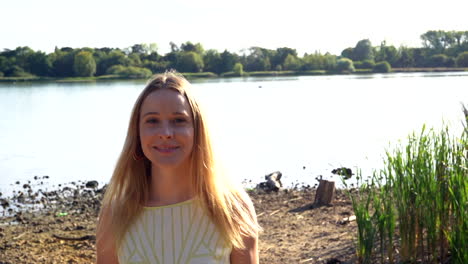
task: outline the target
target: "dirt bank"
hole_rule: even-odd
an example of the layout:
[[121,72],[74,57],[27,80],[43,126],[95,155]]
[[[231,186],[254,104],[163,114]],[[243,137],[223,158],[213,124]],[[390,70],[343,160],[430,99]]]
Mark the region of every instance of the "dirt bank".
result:
[[[353,214],[351,204],[344,194],[337,193],[333,206],[311,207],[316,190],[308,189],[306,190],[284,190],[277,193],[266,193],[259,191],[250,192],[256,208],[259,221],[264,230],[260,236],[260,263],[342,263],[336,260],[354,263],[354,237],[356,233],[356,223],[340,224],[340,220]],[[53,199],[49,199],[49,209],[36,211],[35,213],[19,213],[6,217],[0,217],[0,263],[93,263],[95,259],[95,234],[96,220],[103,191],[89,189],[87,197],[72,191],[68,195],[64,195],[54,203]],[[83,186],[80,190],[88,190]]]

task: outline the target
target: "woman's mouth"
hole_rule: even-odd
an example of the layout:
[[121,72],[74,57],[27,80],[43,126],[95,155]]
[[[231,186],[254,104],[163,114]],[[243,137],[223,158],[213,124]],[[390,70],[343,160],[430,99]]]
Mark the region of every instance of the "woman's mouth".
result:
[[156,149],[158,152],[163,153],[169,153],[173,152],[179,148],[179,146],[156,146],[152,148]]

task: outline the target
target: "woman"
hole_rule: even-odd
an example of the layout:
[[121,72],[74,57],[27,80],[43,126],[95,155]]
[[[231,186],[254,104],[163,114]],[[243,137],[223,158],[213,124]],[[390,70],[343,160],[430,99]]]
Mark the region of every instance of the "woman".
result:
[[199,107],[190,93],[190,84],[180,75],[172,72],[154,76],[149,82],[136,101],[131,116],[125,143],[103,201],[97,231],[97,263],[258,263],[258,232],[260,228],[257,223],[256,216],[251,200],[242,188],[236,187],[217,171],[209,135]]

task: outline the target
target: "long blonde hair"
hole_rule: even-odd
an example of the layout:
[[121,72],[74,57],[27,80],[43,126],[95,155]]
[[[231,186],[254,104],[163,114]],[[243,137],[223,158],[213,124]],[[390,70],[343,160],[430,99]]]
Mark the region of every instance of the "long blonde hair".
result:
[[193,116],[194,132],[194,145],[190,159],[190,170],[193,188],[198,201],[216,226],[227,242],[236,248],[244,248],[243,236],[255,237],[260,229],[253,214],[252,207],[250,200],[244,190],[237,185],[227,182],[227,178],[217,168],[209,135],[204,118],[198,105],[189,91],[190,83],[180,74],[173,72],[168,72],[154,76],[149,80],[146,86],[136,101],[131,114],[126,140],[104,197],[100,217],[104,210],[110,210],[111,222],[109,227],[114,235],[116,248],[119,248],[129,227],[143,211],[143,204],[147,200],[149,191],[148,187],[151,179],[151,162],[143,154],[141,147],[139,135],[139,126],[141,106],[146,97],[153,92],[160,89],[174,89],[187,98]]

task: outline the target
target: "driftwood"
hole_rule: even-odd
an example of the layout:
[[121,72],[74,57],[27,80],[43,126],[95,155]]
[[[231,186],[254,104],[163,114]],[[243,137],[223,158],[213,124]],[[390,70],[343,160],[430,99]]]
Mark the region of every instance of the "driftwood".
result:
[[55,238],[62,240],[73,241],[78,241],[91,240],[95,240],[96,237],[93,235],[87,235],[79,237],[67,237],[54,234],[52,236]]
[[331,181],[323,180],[319,180],[319,185],[316,192],[314,203],[316,205],[330,205],[332,202],[334,197],[335,187],[335,182]]

